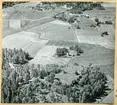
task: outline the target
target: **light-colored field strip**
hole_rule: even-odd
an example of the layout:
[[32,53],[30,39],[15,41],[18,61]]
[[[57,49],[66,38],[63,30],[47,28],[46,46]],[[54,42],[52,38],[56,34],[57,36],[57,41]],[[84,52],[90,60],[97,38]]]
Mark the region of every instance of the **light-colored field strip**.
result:
[[114,47],[114,41],[113,36],[109,35],[107,36],[101,37],[101,35],[97,33],[90,33],[92,34],[83,32],[78,32],[77,35],[77,39],[79,43],[83,43],[94,44],[100,45],[110,49],[114,49],[115,45]]
[[43,47],[35,56],[34,59],[31,60],[30,63],[37,64],[52,64],[65,65],[69,62],[70,58],[58,58],[52,57],[55,55],[56,51],[56,49],[59,47],[55,46],[47,46]]
[[22,31],[23,32],[16,33],[12,35],[8,36],[7,35],[4,39],[3,37],[2,43],[2,47],[4,48],[8,48],[15,49],[13,48],[20,49],[21,48],[25,51],[29,52],[29,54],[33,55],[31,56],[35,56],[35,55],[40,49],[44,47],[44,45],[49,41],[47,40],[41,40],[37,38],[38,36],[38,34],[32,32],[28,32]]
[[[32,59],[29,63],[31,63],[31,64],[42,64],[42,65],[46,65],[46,64],[58,64],[58,65],[66,65],[69,62],[70,58],[64,58],[64,59],[61,59],[61,58],[47,57],[47,56],[41,56],[41,57],[40,56],[39,57],[36,56],[34,59]],[[64,59],[66,59],[64,60]]]

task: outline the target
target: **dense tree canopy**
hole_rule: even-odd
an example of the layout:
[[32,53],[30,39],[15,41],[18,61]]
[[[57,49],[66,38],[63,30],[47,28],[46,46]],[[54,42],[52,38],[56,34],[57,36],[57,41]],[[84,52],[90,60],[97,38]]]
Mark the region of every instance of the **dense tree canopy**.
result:
[[4,66],[5,62],[11,62],[15,64],[24,64],[28,62],[28,61],[32,59],[33,58],[29,55],[30,54],[26,52],[21,49],[18,50],[14,48],[15,49],[8,49],[6,48],[2,50],[2,62],[4,63],[2,63]]
[[[45,69],[38,64],[38,65],[31,64],[33,65],[25,64],[22,65],[18,63],[16,64],[12,64],[12,60],[9,60],[8,56],[10,53],[9,54],[7,53],[11,51],[13,54],[12,50],[5,50],[3,55],[5,60],[4,59],[4,64],[2,68],[2,97],[1,101],[4,103],[44,103],[72,102],[81,102],[85,103],[86,102],[90,102],[93,100],[95,101],[96,98],[104,94],[106,88],[107,78],[105,74],[101,72],[99,67],[95,67],[90,64],[88,67],[82,67],[84,68],[80,73],[76,72],[78,73],[74,72],[77,77],[77,79],[73,80],[71,84],[67,85],[68,84],[63,84],[60,79],[55,78],[55,75],[60,73],[62,72],[64,68],[60,69],[62,68],[58,65],[47,65]],[[15,50],[17,53],[21,51],[22,52],[21,50]],[[6,51],[6,55],[5,53]]]

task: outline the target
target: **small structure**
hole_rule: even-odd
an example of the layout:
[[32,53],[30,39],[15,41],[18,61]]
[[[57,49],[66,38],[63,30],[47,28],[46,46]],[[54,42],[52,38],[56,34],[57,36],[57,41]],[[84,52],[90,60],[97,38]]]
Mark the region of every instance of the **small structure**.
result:
[[69,56],[76,56],[77,54],[77,52],[72,50],[69,51]]
[[23,16],[19,13],[17,13],[13,15],[9,21],[9,27],[15,29],[19,29],[23,26],[27,24],[28,20],[27,21],[26,17]]

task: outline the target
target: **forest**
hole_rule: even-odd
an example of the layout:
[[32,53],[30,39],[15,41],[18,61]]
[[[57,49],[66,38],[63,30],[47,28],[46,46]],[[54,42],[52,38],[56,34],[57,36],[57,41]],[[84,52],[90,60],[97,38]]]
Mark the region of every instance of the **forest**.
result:
[[63,84],[60,79],[54,77],[57,73],[58,74],[64,70],[64,67],[63,67],[59,65],[46,65],[46,67],[43,66],[39,64],[36,65],[27,63],[30,60],[31,56],[26,52],[21,49],[20,50],[14,49],[3,49],[2,56],[3,61],[2,68],[2,100],[1,98],[2,103],[62,103],[60,102],[66,103],[64,102],[74,103],[78,102],[80,103],[95,102],[96,99],[105,94],[105,90],[108,88],[107,83],[107,79],[106,74],[100,71],[100,67],[96,67],[91,64],[90,63],[88,67],[83,67],[83,69],[80,73],[76,71],[75,74],[77,77],[77,79],[72,81],[72,83],[68,85],[69,84]]

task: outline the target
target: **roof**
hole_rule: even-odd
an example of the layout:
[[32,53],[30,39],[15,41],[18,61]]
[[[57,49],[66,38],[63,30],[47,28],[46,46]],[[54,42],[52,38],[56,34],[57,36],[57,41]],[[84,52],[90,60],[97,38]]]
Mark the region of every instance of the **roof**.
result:
[[27,18],[19,13],[14,13],[16,14],[12,15],[11,19],[25,19]]
[[70,50],[70,54],[75,55],[78,53],[75,51]]

